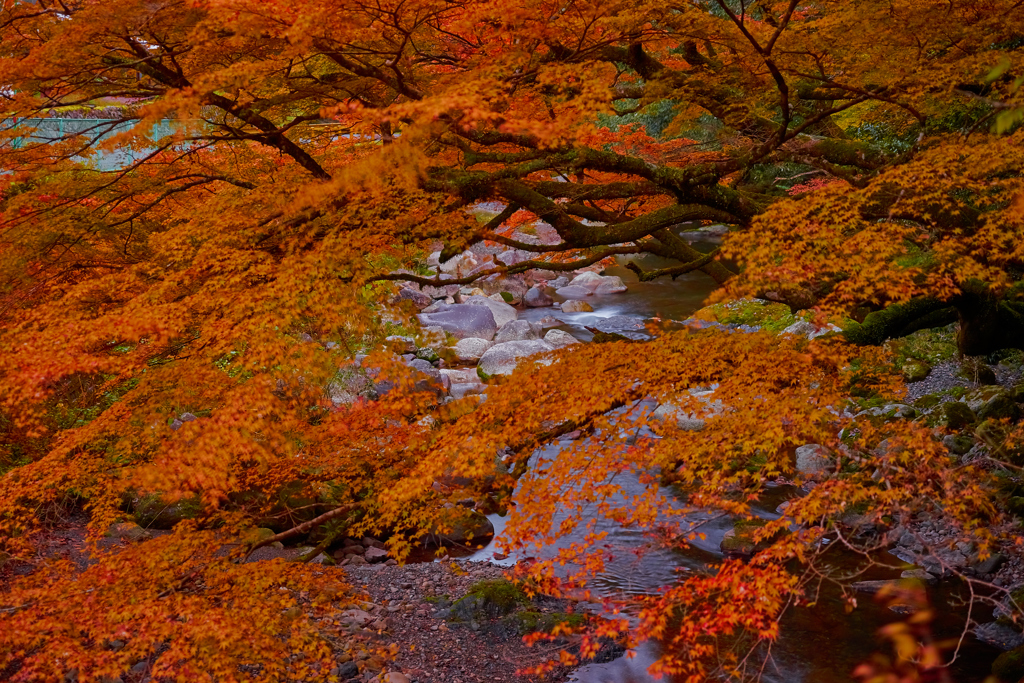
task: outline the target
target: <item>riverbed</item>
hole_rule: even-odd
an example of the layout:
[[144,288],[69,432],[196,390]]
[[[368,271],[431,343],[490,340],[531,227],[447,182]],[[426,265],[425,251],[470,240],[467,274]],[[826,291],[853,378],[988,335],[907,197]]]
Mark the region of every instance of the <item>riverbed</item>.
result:
[[[768,683],[844,683],[855,680],[852,673],[857,666],[885,647],[877,632],[885,624],[905,618],[874,602],[869,594],[859,594],[857,607],[849,612],[839,590],[824,590],[815,607],[791,609],[782,619],[781,636],[771,649],[761,676]],[[619,266],[605,272],[621,276],[630,288],[624,293],[587,297],[595,311],[584,313],[563,313],[557,308],[527,309],[520,317],[532,321],[551,314],[563,322],[561,327],[583,341],[591,339],[593,329],[639,337],[645,336],[645,323],[653,319],[681,321],[701,307],[715,284],[700,272],[641,284],[631,272]],[[615,559],[590,585],[598,596],[650,594],[693,571],[709,571],[724,558],[719,546],[724,535],[734,525],[729,518],[716,518],[689,511],[688,520],[701,523],[705,537],[681,552],[656,549],[635,553],[650,542],[641,530],[625,528],[594,513],[597,531],[605,531]],[[656,681],[645,671],[658,655],[658,644],[647,642],[630,657],[579,668],[571,680],[581,683],[646,683]],[[957,606],[962,588],[954,582],[943,582],[928,591],[937,615],[932,625],[935,637],[956,642],[964,632],[965,610]],[[953,680],[969,683],[981,683],[989,674],[990,664],[1000,652],[966,634],[960,642],[956,659],[948,669]],[[778,517],[776,510],[783,501],[801,494],[793,486],[770,486],[754,507],[756,515],[769,519]],[[887,554],[882,559],[894,569],[875,568],[858,579],[897,579],[902,568],[898,559]],[[626,497],[640,494],[644,486],[638,473],[618,474],[617,481]],[[494,559],[496,541],[467,559],[512,564],[518,558]],[[554,458],[572,442],[562,440],[535,454],[535,461]],[[661,491],[673,505],[685,506],[685,492],[662,487]],[[833,560],[840,569],[856,570],[857,559],[837,553]],[[505,519],[492,515],[498,540],[504,528]],[[581,531],[561,539],[560,544],[583,541]],[[991,614],[975,609],[974,618],[984,623]],[[715,247],[713,240],[696,244],[703,252]],[[632,410],[650,409],[654,406],[635,405]]]

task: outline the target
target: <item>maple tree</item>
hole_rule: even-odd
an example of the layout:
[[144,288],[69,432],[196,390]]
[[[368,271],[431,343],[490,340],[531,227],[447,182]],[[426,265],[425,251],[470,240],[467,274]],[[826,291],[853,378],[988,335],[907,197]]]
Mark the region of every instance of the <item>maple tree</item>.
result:
[[[773,479],[793,476],[792,448],[815,442],[835,457],[835,471],[758,531],[756,556],[687,578],[635,606],[641,622],[630,634],[667,643],[656,669],[697,679],[746,667],[750,643],[777,638],[780,610],[813,599],[826,535],[867,558],[885,539],[854,537],[837,520],[855,506],[881,527],[921,513],[940,515],[984,555],[1006,539],[1008,513],[996,504],[1001,487],[990,466],[951,464],[945,447],[924,423],[856,421],[841,407],[853,391],[896,397],[901,389],[885,353],[824,339],[662,330],[642,351],[624,340],[555,353],[557,363],[525,369],[489,389],[485,403],[465,399],[442,405],[386,353],[367,360],[397,387],[380,398],[336,409],[325,392],[356,352],[378,348],[397,312],[383,303],[392,281],[445,286],[538,269],[569,272],[618,255],[648,253],[673,263],[653,270],[631,264],[642,281],[700,271],[720,285],[720,299],[754,295],[826,317],[855,316],[848,337],[870,343],[956,318],[963,352],[974,355],[1023,344],[1022,20],[1013,0],[933,2],[612,2],[125,0],[5,2],[0,17],[0,79],[3,84],[0,377],[0,462],[6,470],[0,504],[3,552],[38,565],[2,593],[0,659],[16,680],[55,680],[74,668],[82,681],[116,676],[141,657],[154,656],[153,676],[192,680],[313,677],[334,655],[286,588],[315,592],[320,610],[347,597],[345,586],[324,587],[322,570],[301,563],[236,564],[227,552],[310,535],[321,551],[343,535],[384,534],[399,557],[422,532],[452,524],[461,492],[432,486],[437,479],[493,477],[495,451],[510,453],[520,487],[507,541],[518,550],[541,546],[587,522],[589,505],[669,547],[684,547],[697,532],[651,476],[643,498],[622,503],[614,475],[629,471],[668,474],[688,492],[687,507],[752,519],[751,501]],[[37,544],[51,512],[71,499],[85,506],[96,539],[125,516],[125,500],[154,495],[197,509],[169,535],[115,551],[98,546],[88,569],[37,559]],[[575,595],[604,564],[599,533],[523,570],[538,591]],[[527,259],[444,280],[412,268],[440,240],[443,261],[484,240],[527,252]],[[615,412],[650,397],[707,420],[700,432],[660,424],[660,439],[625,441],[651,419],[644,411]],[[101,107],[106,115],[44,143],[26,134],[50,114]],[[696,220],[735,226],[720,251],[699,253],[672,228]],[[535,449],[577,430],[587,433],[554,461],[526,467]],[[558,233],[553,245],[519,240],[513,227],[539,219]],[[999,431],[1003,471],[1016,472],[1021,427]],[[626,623],[610,619],[578,635],[585,655],[603,635],[625,636]],[[483,201],[501,202],[501,212],[483,224],[467,209]],[[112,150],[130,151],[130,160],[110,170],[91,163]],[[713,385],[717,409],[688,393]],[[269,539],[252,535],[268,518],[278,526]],[[184,412],[201,419],[172,424]]]

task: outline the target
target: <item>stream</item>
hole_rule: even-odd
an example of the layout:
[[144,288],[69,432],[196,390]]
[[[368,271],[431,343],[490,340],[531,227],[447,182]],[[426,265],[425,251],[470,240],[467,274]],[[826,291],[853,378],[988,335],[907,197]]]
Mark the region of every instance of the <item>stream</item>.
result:
[[[884,624],[905,619],[875,602],[870,594],[858,593],[858,606],[849,614],[838,590],[824,590],[815,607],[791,608],[783,617],[780,637],[772,648],[761,678],[768,683],[847,683],[855,680],[851,674],[857,666],[885,648],[877,633]],[[562,313],[558,308],[526,309],[519,317],[534,321],[551,314],[563,322],[561,328],[584,341],[593,336],[588,327],[637,337],[643,333],[643,321],[652,317],[681,321],[700,308],[715,284],[700,272],[641,284],[631,271],[617,265],[604,273],[621,276],[630,289],[625,293],[587,297],[595,311],[586,313]],[[700,529],[707,535],[682,552],[654,548],[638,556],[634,551],[649,543],[642,532],[601,517],[595,510],[596,530],[609,533],[604,542],[611,545],[615,558],[589,586],[597,596],[650,594],[688,572],[701,571],[723,560],[720,542],[733,523],[727,518],[710,519]],[[635,650],[632,657],[623,657],[608,663],[584,665],[570,679],[578,683],[651,683],[656,680],[645,671],[658,656],[658,644],[648,641]],[[929,588],[929,598],[937,615],[931,625],[935,639],[957,639],[963,630],[964,609],[957,606],[962,587],[947,580]],[[963,639],[955,662],[948,668],[952,680],[962,683],[981,683],[989,676],[991,662],[1000,652],[968,635]],[[778,517],[777,506],[801,492],[793,486],[770,486],[754,507],[756,515],[768,519]],[[640,494],[645,488],[636,472],[616,476],[626,498]],[[572,442],[561,440],[533,454],[534,465],[554,458]],[[516,557],[494,560],[494,542],[466,559],[512,565]],[[897,579],[900,571],[878,568],[865,573],[859,579]],[[855,570],[858,561],[837,553],[831,560],[838,569]],[[660,491],[681,507],[685,505],[683,492],[662,487]],[[545,551],[553,553],[559,545],[583,541],[579,529]],[[505,519],[491,514],[497,541],[505,527]],[[703,521],[710,516],[690,511],[685,519],[690,522]],[[974,618],[983,624],[992,610],[975,610]],[[714,241],[694,242],[697,248],[705,252],[715,246]],[[641,401],[631,410],[650,410],[654,406]],[[887,554],[881,559],[892,565],[900,565],[899,560]],[[657,267],[657,263],[644,263],[644,267]]]

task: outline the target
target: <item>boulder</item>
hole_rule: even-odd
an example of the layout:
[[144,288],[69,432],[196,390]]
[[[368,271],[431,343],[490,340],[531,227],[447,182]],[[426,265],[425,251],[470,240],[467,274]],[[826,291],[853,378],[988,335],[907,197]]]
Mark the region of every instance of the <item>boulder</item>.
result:
[[525,292],[523,299],[524,304],[528,307],[536,308],[549,306],[553,304],[553,300],[551,296],[547,294],[544,287],[539,285],[535,285]]
[[600,284],[594,289],[594,294],[599,295],[618,293],[627,291],[627,287],[620,277],[616,276],[604,276]]
[[583,287],[572,285],[558,288],[555,293],[567,299],[579,299],[593,294],[592,290]]
[[974,635],[981,641],[996,648],[1007,651],[1024,645],[1024,635],[1007,624],[997,621],[975,626]]
[[371,547],[366,549],[363,555],[367,562],[372,563],[378,563],[385,562],[389,556],[387,551],[383,549],[375,547]]
[[1020,645],[1012,650],[1005,652],[995,659],[991,667],[992,674],[1002,683],[1010,683],[1018,681],[1024,677],[1024,645]]
[[[674,422],[678,428],[688,431],[701,431],[705,425],[705,420],[693,414],[686,413],[676,404],[667,400],[657,407],[650,416],[652,420]],[[690,394],[697,397],[700,402],[711,408],[705,412],[705,417],[711,417],[720,413],[723,408],[721,401],[712,400],[713,391],[706,391],[688,390]]]
[[969,406],[964,403],[956,401],[951,401],[944,404],[942,409],[946,419],[946,424],[949,429],[954,430],[960,430],[973,424],[977,419],[975,413]]
[[169,502],[156,493],[137,497],[133,502],[133,512],[135,520],[140,526],[149,529],[169,530],[181,521],[197,517],[203,511],[199,496],[189,496],[173,502]]
[[534,339],[533,340],[513,341],[496,344],[483,354],[478,367],[486,376],[503,375],[511,374],[522,359],[538,354],[551,351],[556,348],[546,341]]
[[393,335],[385,338],[384,342],[387,349],[394,353],[399,355],[409,353],[414,353],[416,350],[416,344],[412,337]]
[[907,360],[901,369],[902,374],[906,382],[911,383],[922,381],[927,378],[932,369],[930,365],[924,362],[916,360]]
[[415,356],[417,358],[426,361],[431,364],[436,363],[440,358],[440,357],[435,349],[430,347],[425,347],[415,350]]
[[490,311],[498,329],[502,328],[507,322],[518,319],[518,313],[514,307],[502,301],[496,301],[486,296],[469,296],[464,302],[466,305],[487,307]]
[[[489,306],[468,303],[466,304],[443,304],[434,312],[418,314],[417,318],[422,325],[429,326],[438,326],[448,333],[459,339],[473,337],[488,340],[492,339],[499,326]],[[478,298],[483,301],[487,301],[496,306],[501,305],[513,310],[510,306],[491,301],[482,296]],[[508,322],[504,318],[501,322]]]
[[978,419],[982,420],[993,419],[997,420],[1006,418],[1012,421],[1016,420],[1020,415],[1020,411],[1017,405],[1012,399],[1008,393],[1000,392],[981,405],[977,410]]
[[571,299],[561,303],[561,310],[568,313],[573,312],[591,312],[595,309],[587,303],[579,300]]
[[487,293],[482,289],[478,287],[463,286],[455,296],[457,303],[465,303],[468,298],[475,296],[487,296]]
[[943,439],[943,445],[952,453],[959,456],[968,453],[974,445],[975,441],[971,436],[964,434],[948,434]]
[[421,538],[421,541],[428,545],[464,544],[468,542],[479,544],[482,540],[493,536],[495,531],[492,523],[485,515],[475,511],[461,508],[460,517],[448,524],[451,530],[440,534],[436,528],[430,533]]
[[457,277],[463,277],[469,275],[475,270],[483,266],[488,266],[493,267],[493,261],[490,256],[482,257],[470,251],[466,251],[440,264],[439,268],[442,273]]
[[804,336],[811,339],[833,332],[842,331],[836,326],[830,324],[820,328],[809,321],[803,321],[801,320],[794,323],[783,330],[782,334],[786,334]]
[[524,320],[512,320],[501,327],[495,335],[494,340],[496,344],[512,341],[521,341],[535,339],[539,338],[537,332],[529,322]]
[[569,286],[576,286],[584,288],[591,292],[595,291],[598,286],[606,279],[600,275],[591,271],[584,271],[576,276],[569,282]]
[[428,307],[433,304],[433,298],[429,295],[423,292],[406,287],[402,287],[392,301],[392,303],[399,304],[405,301],[409,301],[418,311]]
[[442,376],[447,376],[453,384],[460,383],[479,382],[479,377],[475,369],[476,368],[454,369],[445,368],[439,371]]
[[795,463],[796,471],[804,476],[813,477],[827,473],[832,467],[832,463],[827,450],[822,446],[818,444],[807,444],[797,448],[795,452]]
[[460,399],[472,395],[481,395],[486,393],[487,387],[485,384],[478,382],[461,382],[457,383],[452,383],[449,392],[452,397],[456,399]]
[[568,278],[564,276],[559,276],[547,282],[547,286],[556,289],[566,286],[569,284]]
[[468,337],[460,340],[455,344],[454,349],[457,360],[464,362],[475,362],[479,360],[487,350],[493,346],[494,342],[483,339],[472,337]]
[[569,345],[581,343],[577,339],[570,334],[562,330],[556,329],[550,329],[543,337],[544,341],[549,343],[556,348],[561,348]]
[[973,382],[983,385],[994,385],[998,383],[993,369],[989,366],[981,359],[974,357],[965,357],[961,364],[959,375]]

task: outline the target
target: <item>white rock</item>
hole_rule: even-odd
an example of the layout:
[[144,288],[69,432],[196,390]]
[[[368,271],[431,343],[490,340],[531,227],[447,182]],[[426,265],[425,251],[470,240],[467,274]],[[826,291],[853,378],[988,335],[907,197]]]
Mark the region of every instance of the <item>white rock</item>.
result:
[[617,276],[607,276],[602,278],[602,282],[597,287],[594,291],[594,293],[599,295],[604,294],[620,293],[628,290],[623,281]]
[[831,468],[832,464],[827,449],[818,444],[807,444],[797,448],[795,452],[795,463],[796,471],[807,476],[815,476],[826,472]]
[[650,418],[667,422],[673,420],[680,429],[690,431],[699,431],[704,428],[706,418],[712,417],[721,413],[723,409],[721,401],[711,399],[714,391],[701,391],[692,389],[687,391],[706,407],[701,410],[701,418],[692,413],[687,413],[678,405],[670,401],[663,402],[652,414]]
[[465,304],[486,306],[491,310],[495,323],[499,329],[505,325],[509,321],[518,319],[518,313],[516,309],[506,303],[493,300],[485,296],[469,296],[464,302]]
[[[546,341],[533,339],[535,340],[513,341],[497,344],[490,348],[481,358],[479,364],[480,370],[488,376],[511,374],[522,360],[530,356],[551,351],[556,348]],[[546,365],[552,361],[544,361]]]
[[520,341],[540,338],[532,324],[524,320],[512,320],[501,327],[495,335],[494,340],[495,344],[511,341]]
[[830,332],[841,331],[841,328],[831,324],[819,328],[809,321],[798,321],[783,330],[782,334],[801,335],[811,339],[821,336]]
[[569,286],[574,286],[581,287],[590,291],[590,292],[594,292],[597,288],[603,282],[605,278],[593,272],[587,271],[576,276],[569,284]]
[[564,312],[591,312],[595,309],[587,303],[579,300],[569,300],[561,303],[561,310]]
[[485,393],[487,388],[485,384],[479,382],[473,382],[455,383],[451,385],[450,394],[453,398],[458,399],[473,395],[481,395]]
[[555,290],[557,295],[571,299],[578,299],[593,294],[593,290],[589,289],[590,288],[574,285],[568,285]]
[[469,337],[460,340],[455,344],[454,349],[457,359],[464,362],[474,362],[479,360],[487,350],[491,348],[495,343],[481,338]]
[[478,383],[480,380],[475,368],[455,369],[444,368],[439,371],[442,376],[448,376],[452,384],[465,383]]
[[562,330],[556,329],[551,329],[544,335],[543,339],[557,348],[580,343],[577,339],[570,334]]

